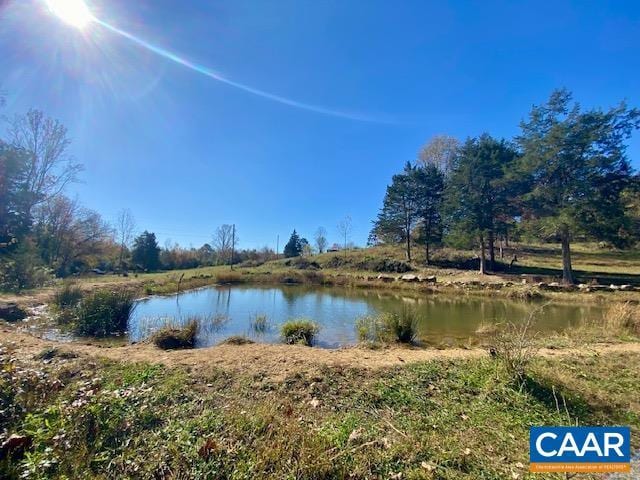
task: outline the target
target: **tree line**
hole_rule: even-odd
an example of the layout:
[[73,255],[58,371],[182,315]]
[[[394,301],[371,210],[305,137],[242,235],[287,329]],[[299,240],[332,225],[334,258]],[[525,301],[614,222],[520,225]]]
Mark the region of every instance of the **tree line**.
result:
[[563,283],[575,283],[571,263],[571,242],[575,239],[591,239],[608,242],[617,247],[629,247],[640,239],[639,195],[640,182],[626,155],[626,141],[640,125],[640,111],[623,103],[608,109],[584,109],[574,101],[569,90],[555,90],[545,103],[532,108],[527,118],[520,123],[520,133],[511,140],[497,139],[486,133],[461,143],[451,136],[437,136],[423,148],[416,161],[407,163],[403,171],[393,177],[370,235],[370,243],[404,244],[407,260],[412,261],[412,246],[420,245],[425,249],[426,263],[430,263],[430,247],[442,243],[478,250],[480,274],[497,268],[495,246],[497,239],[508,242],[509,236],[522,235],[545,242],[559,242],[562,248]]

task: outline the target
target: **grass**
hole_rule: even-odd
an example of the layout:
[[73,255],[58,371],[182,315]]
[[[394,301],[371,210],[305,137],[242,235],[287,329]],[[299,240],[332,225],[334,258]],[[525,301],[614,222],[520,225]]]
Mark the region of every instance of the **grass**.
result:
[[[500,363],[488,359],[438,360],[379,370],[361,370],[340,365],[292,372],[278,379],[214,370],[202,377],[182,368],[169,368],[145,363],[53,358],[51,362],[13,359],[14,353],[4,348],[0,353],[0,424],[10,433],[27,436],[32,444],[26,453],[0,462],[0,478],[27,478],[295,478],[304,479],[335,478],[470,479],[539,478],[528,473],[528,434],[530,425],[563,425],[575,420],[581,425],[631,425],[634,448],[639,448],[640,410],[636,395],[640,388],[640,355],[622,353],[599,356],[589,355],[534,359],[524,386],[514,386]],[[580,478],[601,478],[596,475],[585,475]],[[544,478],[565,478],[551,474]]]
[[184,325],[178,326],[169,322],[155,332],[150,339],[157,347],[164,350],[175,349],[187,349],[194,348],[198,327],[198,320],[193,318],[188,320]]
[[52,304],[59,310],[74,308],[79,304],[83,296],[83,290],[74,282],[65,281],[54,293],[52,299]]
[[235,336],[232,336],[227,338],[220,343],[223,345],[244,345],[256,343],[254,341],[244,336],[238,335]]
[[290,344],[299,344],[308,346],[312,346],[315,338],[319,331],[319,326],[310,320],[302,319],[297,319],[293,320],[290,320],[281,325],[281,335],[285,343]]
[[267,316],[263,314],[257,314],[250,320],[250,327],[253,332],[257,334],[264,334],[269,331],[271,327],[268,320]]
[[[132,292],[122,289],[117,290],[97,290],[86,295],[77,306],[65,311],[71,313],[71,320],[75,333],[79,335],[103,337],[126,331],[129,318],[134,308],[134,296]],[[63,322],[69,321],[69,316],[61,315]]]
[[356,327],[358,338],[361,342],[367,342],[372,344],[381,343],[397,342],[402,343],[414,343],[417,339],[417,330],[419,319],[416,310],[409,308],[404,308],[399,312],[385,312],[375,315],[370,315],[359,318],[356,322]]

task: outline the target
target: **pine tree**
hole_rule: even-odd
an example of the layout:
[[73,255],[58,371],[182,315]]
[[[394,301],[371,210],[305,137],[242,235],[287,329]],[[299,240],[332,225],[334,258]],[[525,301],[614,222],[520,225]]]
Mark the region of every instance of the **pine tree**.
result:
[[284,248],[284,254],[286,258],[297,257],[301,255],[303,247],[301,240],[295,229],[292,234],[290,238]]
[[425,247],[425,263],[429,266],[430,260],[430,245],[440,241],[442,237],[442,217],[441,213],[444,187],[444,173],[435,165],[427,163],[425,167],[414,169],[412,173],[414,180],[417,209],[417,213],[420,223],[419,236],[419,240]]
[[405,245],[406,256],[409,263],[412,259],[411,252],[411,233],[419,218],[415,172],[416,168],[407,162],[403,173],[392,176],[392,182],[387,188],[382,208],[374,224],[373,234],[384,241],[398,243],[402,241]]
[[160,265],[159,255],[160,253],[155,234],[147,231],[144,231],[141,235],[135,238],[132,253],[132,259],[134,263],[140,265],[143,269],[152,271],[158,269]]
[[515,150],[504,140],[497,140],[485,134],[477,138],[468,139],[460,149],[447,186],[447,210],[449,214],[450,238],[456,243],[468,246],[476,245],[479,249],[480,265],[480,274],[486,273],[486,252],[489,247],[491,267],[493,269],[493,241],[499,219],[510,211],[509,195],[510,191],[508,179],[505,174],[517,156]]
[[563,270],[563,283],[574,284],[571,262],[570,241],[577,235],[590,235],[602,240],[615,239],[625,223],[624,206],[620,195],[630,182],[631,168],[625,154],[624,142],[635,128],[640,127],[640,110],[630,109],[623,103],[606,111],[596,109],[583,112],[566,89],[553,92],[545,105],[533,107],[528,120],[521,123],[522,134],[517,139],[524,154],[519,164],[519,172],[526,180],[527,188],[523,197],[524,217],[538,237],[546,241],[553,240],[560,241],[562,248]]

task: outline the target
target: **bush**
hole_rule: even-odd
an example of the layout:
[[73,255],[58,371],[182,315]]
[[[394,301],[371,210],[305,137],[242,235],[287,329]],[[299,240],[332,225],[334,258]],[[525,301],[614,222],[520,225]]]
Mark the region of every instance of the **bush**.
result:
[[281,327],[281,334],[286,344],[302,344],[308,346],[312,345],[315,337],[319,331],[319,326],[310,320],[300,319],[295,320],[291,320],[284,323]]
[[53,295],[52,302],[58,309],[62,310],[76,307],[80,302],[83,296],[83,292],[82,289],[72,282],[64,282],[62,286],[56,290]]
[[124,332],[127,328],[127,324],[135,305],[134,301],[134,297],[131,292],[124,290],[113,291],[101,290],[92,293],[86,296],[74,310],[74,323],[76,333],[80,335],[99,336],[97,337],[107,336],[111,334]]
[[162,327],[151,336],[151,340],[157,347],[165,350],[172,349],[187,349],[194,348],[198,327],[198,323],[196,319],[191,319],[183,326],[176,326],[169,323]]

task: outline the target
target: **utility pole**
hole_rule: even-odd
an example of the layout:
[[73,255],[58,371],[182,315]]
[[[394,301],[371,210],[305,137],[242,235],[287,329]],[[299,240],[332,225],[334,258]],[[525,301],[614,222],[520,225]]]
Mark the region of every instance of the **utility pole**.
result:
[[233,270],[233,265],[235,246],[235,224],[233,224],[232,229],[232,237],[231,256],[231,270]]
[[279,235],[277,235],[277,239],[276,256],[276,260],[278,259],[279,251]]

